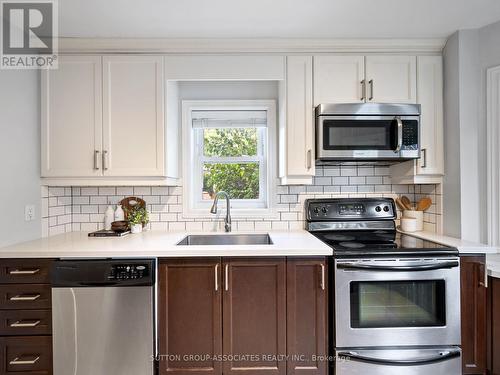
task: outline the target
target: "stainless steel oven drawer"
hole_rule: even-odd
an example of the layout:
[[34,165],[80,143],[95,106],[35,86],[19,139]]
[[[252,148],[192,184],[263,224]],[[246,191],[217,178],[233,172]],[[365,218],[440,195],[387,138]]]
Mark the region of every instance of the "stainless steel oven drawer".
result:
[[439,348],[409,349],[393,349],[353,350],[336,350],[335,375],[418,375],[442,374],[445,375],[461,375],[461,355],[460,348],[456,347],[441,347]]

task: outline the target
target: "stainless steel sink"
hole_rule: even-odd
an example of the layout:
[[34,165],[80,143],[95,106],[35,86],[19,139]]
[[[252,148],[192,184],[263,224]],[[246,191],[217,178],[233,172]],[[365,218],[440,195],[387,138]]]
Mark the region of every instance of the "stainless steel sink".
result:
[[269,235],[270,234],[216,234],[214,235],[189,235],[183,238],[177,245],[182,245],[186,246],[195,245],[272,245],[273,243]]

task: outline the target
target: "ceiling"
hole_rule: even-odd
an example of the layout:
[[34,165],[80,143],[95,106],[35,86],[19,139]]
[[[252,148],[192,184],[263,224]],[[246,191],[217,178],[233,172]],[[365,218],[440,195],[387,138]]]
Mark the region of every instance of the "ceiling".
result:
[[500,0],[494,0],[139,0],[60,0],[59,5],[59,22],[60,36],[73,37],[98,37],[193,38],[259,38],[263,37],[284,38],[400,38],[446,37],[458,29],[475,28],[500,20]]

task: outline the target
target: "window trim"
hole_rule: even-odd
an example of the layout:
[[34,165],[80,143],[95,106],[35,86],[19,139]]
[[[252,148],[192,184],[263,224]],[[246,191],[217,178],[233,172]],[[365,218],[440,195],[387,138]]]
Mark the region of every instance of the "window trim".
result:
[[[259,207],[254,206],[254,200],[238,200],[238,207],[232,201],[231,213],[234,218],[250,218],[254,217],[277,218],[277,214],[275,206],[276,188],[277,153],[276,128],[276,100],[183,100],[181,104],[182,108],[182,140],[183,148],[182,152],[183,168],[183,218],[214,218],[215,216],[209,212],[212,202],[196,200],[195,196],[194,187],[200,184],[201,175],[193,174],[193,165],[198,164],[195,159],[200,150],[193,148],[196,133],[192,126],[192,111],[215,110],[265,110],[267,114],[267,126],[264,130],[267,134],[267,140],[264,136],[264,154],[264,162],[267,172],[264,179],[260,179],[259,184],[264,183],[266,187],[261,189],[263,197],[258,202]],[[257,156],[248,158],[255,159],[260,157]],[[263,169],[264,164],[260,164]]]

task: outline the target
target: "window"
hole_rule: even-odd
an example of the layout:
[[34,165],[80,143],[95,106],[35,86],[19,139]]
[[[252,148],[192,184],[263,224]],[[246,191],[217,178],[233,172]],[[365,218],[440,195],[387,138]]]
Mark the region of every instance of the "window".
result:
[[271,101],[183,101],[184,163],[184,189],[187,205],[186,212],[209,216],[209,209],[217,192],[224,191],[230,195],[234,215],[246,215],[271,210],[272,186],[274,171],[274,159],[270,153],[271,145],[275,140],[275,103]]

